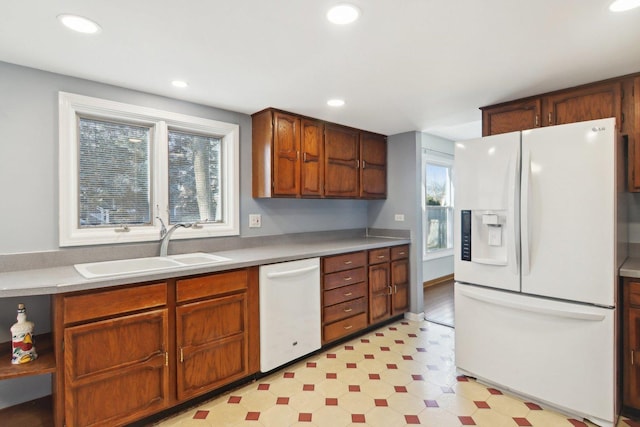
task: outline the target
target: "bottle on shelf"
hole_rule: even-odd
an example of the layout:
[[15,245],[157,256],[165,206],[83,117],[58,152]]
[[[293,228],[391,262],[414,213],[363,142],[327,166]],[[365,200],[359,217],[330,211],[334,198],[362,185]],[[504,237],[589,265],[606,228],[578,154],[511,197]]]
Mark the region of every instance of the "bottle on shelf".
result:
[[12,341],[12,355],[11,364],[21,364],[30,362],[36,359],[37,357],[33,335],[34,323],[27,320],[25,304],[19,304],[17,312],[17,322],[11,327]]

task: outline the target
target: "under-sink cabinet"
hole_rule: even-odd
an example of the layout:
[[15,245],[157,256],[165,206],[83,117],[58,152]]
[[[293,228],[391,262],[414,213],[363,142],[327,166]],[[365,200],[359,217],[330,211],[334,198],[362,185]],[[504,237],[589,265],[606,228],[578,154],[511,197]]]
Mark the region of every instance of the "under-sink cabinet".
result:
[[219,273],[173,279],[161,282],[130,285],[113,289],[56,295],[54,299],[54,340],[58,370],[54,382],[54,410],[55,426],[122,426],[153,414],[256,373],[259,368],[258,280],[257,267]]

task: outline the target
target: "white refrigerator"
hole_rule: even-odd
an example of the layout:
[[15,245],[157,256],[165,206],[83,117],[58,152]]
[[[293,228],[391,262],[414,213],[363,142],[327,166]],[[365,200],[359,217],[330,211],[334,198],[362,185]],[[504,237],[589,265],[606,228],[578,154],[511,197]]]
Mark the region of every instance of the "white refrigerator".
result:
[[456,367],[463,373],[531,400],[603,426],[613,426],[618,412],[617,391],[617,315],[618,270],[626,255],[626,215],[622,148],[616,138],[615,119],[611,118],[510,133],[456,143],[454,164],[455,212],[454,228],[455,322],[455,347]]

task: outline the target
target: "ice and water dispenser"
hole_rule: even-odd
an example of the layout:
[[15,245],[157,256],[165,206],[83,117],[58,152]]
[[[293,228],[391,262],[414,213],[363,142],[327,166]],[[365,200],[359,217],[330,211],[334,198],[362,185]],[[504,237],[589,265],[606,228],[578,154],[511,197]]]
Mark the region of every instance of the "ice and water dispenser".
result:
[[471,261],[479,263],[497,265],[507,265],[507,259],[506,230],[507,211],[467,210],[461,210],[461,259],[464,261]]

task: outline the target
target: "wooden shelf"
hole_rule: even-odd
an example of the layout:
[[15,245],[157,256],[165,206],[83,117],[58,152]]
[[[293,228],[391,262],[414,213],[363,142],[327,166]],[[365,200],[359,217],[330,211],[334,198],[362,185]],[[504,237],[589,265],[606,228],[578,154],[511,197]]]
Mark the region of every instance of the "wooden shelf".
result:
[[16,426],[43,427],[54,427],[52,411],[52,396],[48,396],[0,410],[0,418],[4,423],[1,425]]
[[38,375],[52,373],[56,372],[55,360],[52,343],[52,336],[50,332],[46,334],[36,335],[34,338],[38,358],[34,361],[25,364],[15,365],[11,364],[11,342],[0,343],[0,380],[15,378],[26,376]]

